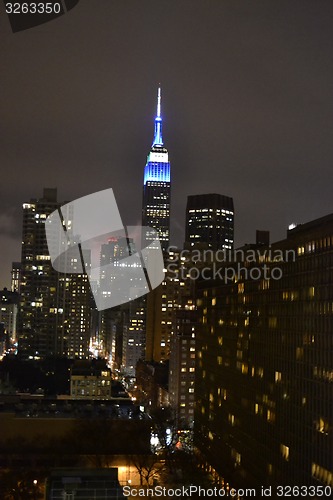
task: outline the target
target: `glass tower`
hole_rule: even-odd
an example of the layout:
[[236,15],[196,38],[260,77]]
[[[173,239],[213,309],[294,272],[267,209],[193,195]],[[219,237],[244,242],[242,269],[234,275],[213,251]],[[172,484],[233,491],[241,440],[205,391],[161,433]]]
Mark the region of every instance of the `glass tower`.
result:
[[[170,163],[168,157],[168,152],[164,145],[162,135],[161,96],[161,87],[158,88],[157,111],[155,122],[154,140],[150,151],[148,155],[144,171],[143,199],[142,214],[142,225],[151,227],[158,231],[162,249],[165,250],[169,247],[170,229]],[[144,231],[143,239],[146,246],[154,239],[153,235],[148,231]]]

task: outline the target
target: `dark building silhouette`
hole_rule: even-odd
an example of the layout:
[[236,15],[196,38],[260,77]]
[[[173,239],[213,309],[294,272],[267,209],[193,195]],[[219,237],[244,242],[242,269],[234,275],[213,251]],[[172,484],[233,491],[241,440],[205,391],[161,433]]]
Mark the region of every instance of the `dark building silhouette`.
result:
[[[256,262],[245,257],[242,268],[232,280],[202,281],[198,286],[197,297],[199,325],[196,335],[196,390],[195,441],[210,467],[234,485],[314,485],[333,486],[333,423],[333,214],[290,230],[286,239],[270,246],[252,246],[249,251],[257,251]],[[264,275],[264,265],[269,271]]]
[[63,469],[53,470],[47,479],[46,484],[46,492],[45,496],[46,500],[56,500],[82,498],[88,498],[97,500],[101,500],[105,499],[114,500],[125,498],[122,492],[122,489],[118,480],[118,469],[113,467],[106,469],[81,469],[77,468],[71,469]]
[[188,196],[186,210],[186,240],[185,244],[193,246],[199,243],[205,243],[214,250],[225,249],[232,249],[234,238],[234,207],[232,198],[218,194],[202,194]]
[[189,302],[182,305],[184,306],[178,310],[176,314],[176,327],[171,338],[169,374],[169,382],[170,404],[176,411],[177,424],[179,428],[193,426],[195,397],[195,341],[196,319],[196,312]]
[[17,316],[19,300],[20,298],[18,293],[10,291],[5,288],[0,291],[0,356],[3,356],[7,352],[16,352],[17,346]]
[[14,292],[20,293],[20,280],[21,266],[21,262],[12,262],[11,281],[11,291]]

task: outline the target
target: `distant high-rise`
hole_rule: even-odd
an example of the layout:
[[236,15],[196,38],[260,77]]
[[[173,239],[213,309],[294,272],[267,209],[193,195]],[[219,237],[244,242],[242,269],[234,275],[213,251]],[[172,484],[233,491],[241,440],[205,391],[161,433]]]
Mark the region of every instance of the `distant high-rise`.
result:
[[[142,214],[142,225],[151,227],[158,231],[162,249],[167,249],[169,245],[170,231],[170,164],[167,150],[164,146],[162,135],[161,96],[161,88],[158,88],[157,115],[156,113],[154,138],[152,146],[148,156],[144,171],[143,199]],[[146,244],[154,240],[154,235],[148,231],[142,236]]]
[[119,269],[119,267],[126,269],[131,265],[120,261],[135,252],[135,246],[133,240],[122,237],[112,237],[108,239],[108,243],[102,244],[100,254],[100,272],[99,281],[100,293],[105,296],[111,294],[111,288],[115,289],[112,283],[116,278],[115,269]]
[[123,335],[122,358],[122,371],[130,376],[135,376],[135,371],[137,363],[140,359],[144,359],[145,349],[145,326],[146,320],[145,309],[146,311],[145,303],[146,305],[145,298],[139,298],[130,302],[126,312],[126,318],[123,325]]
[[188,196],[186,211],[186,245],[194,246],[198,243],[204,243],[214,250],[225,249],[232,249],[234,238],[234,207],[232,198],[218,194],[202,194]]
[[[79,274],[62,274],[54,270],[51,264],[45,233],[45,221],[48,215],[59,208],[60,204],[57,200],[57,189],[44,189],[43,197],[23,204],[23,217],[22,250],[20,280],[20,291],[21,299],[20,303],[18,336],[19,340],[19,354],[24,357],[36,358],[54,355],[66,355],[73,358],[83,358],[88,356],[88,352],[90,333],[90,291],[87,274],[83,273]],[[74,272],[80,263],[72,260],[71,265]]]
[[20,292],[19,288],[20,286],[20,278],[21,266],[21,262],[12,262],[11,281],[11,291],[14,292]]
[[16,340],[17,316],[19,300],[19,294],[15,291],[10,291],[6,289],[0,291],[0,357],[2,356],[7,352],[16,352]]
[[[134,375],[136,362],[144,356],[145,307],[144,309],[145,298],[143,297],[100,312],[100,344],[104,347],[105,353],[109,360],[113,369],[121,367],[127,374]],[[124,262],[127,256],[135,253],[135,244],[132,238],[113,237],[108,239],[108,243],[102,244],[100,255],[100,272],[99,289],[102,296],[106,297],[115,291],[117,292],[117,287],[115,279],[120,268],[125,274],[133,264]],[[133,278],[132,286],[138,288],[143,286],[140,278]]]

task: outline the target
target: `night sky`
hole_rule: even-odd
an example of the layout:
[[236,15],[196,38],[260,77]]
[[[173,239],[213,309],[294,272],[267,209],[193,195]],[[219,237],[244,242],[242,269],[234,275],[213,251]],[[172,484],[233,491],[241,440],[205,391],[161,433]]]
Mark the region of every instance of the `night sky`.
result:
[[33,29],[13,34],[0,3],[1,76],[0,161],[1,168],[0,201],[0,287],[9,286],[11,261],[20,259],[21,222],[22,203],[42,194],[43,187],[58,187],[59,200],[70,200],[103,189],[113,187],[125,224],[140,224],[143,170],[153,137],[157,84],[161,81],[163,97],[164,140],[169,151],[172,171],[172,244],[183,243],[186,199],[188,194],[215,192],[234,197],[236,245],[253,241],[256,229],[270,229],[272,241],[283,238],[290,222],[305,222],[333,212],[332,182],[333,146],[333,2],[321,0],[238,0],[81,0],[77,7],[58,19]]

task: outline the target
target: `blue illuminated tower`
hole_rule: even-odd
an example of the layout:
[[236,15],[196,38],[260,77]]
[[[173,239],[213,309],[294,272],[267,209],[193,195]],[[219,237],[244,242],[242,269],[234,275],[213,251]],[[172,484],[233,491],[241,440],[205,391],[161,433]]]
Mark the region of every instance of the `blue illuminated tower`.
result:
[[[161,87],[158,88],[157,111],[155,122],[155,127],[153,144],[147,158],[147,162],[144,171],[143,199],[142,214],[142,225],[151,227],[158,231],[162,249],[166,250],[169,245],[170,231],[170,163],[168,157],[168,152],[164,145],[162,135],[161,98]],[[146,244],[153,240],[153,235],[148,231],[144,233],[144,239]]]

